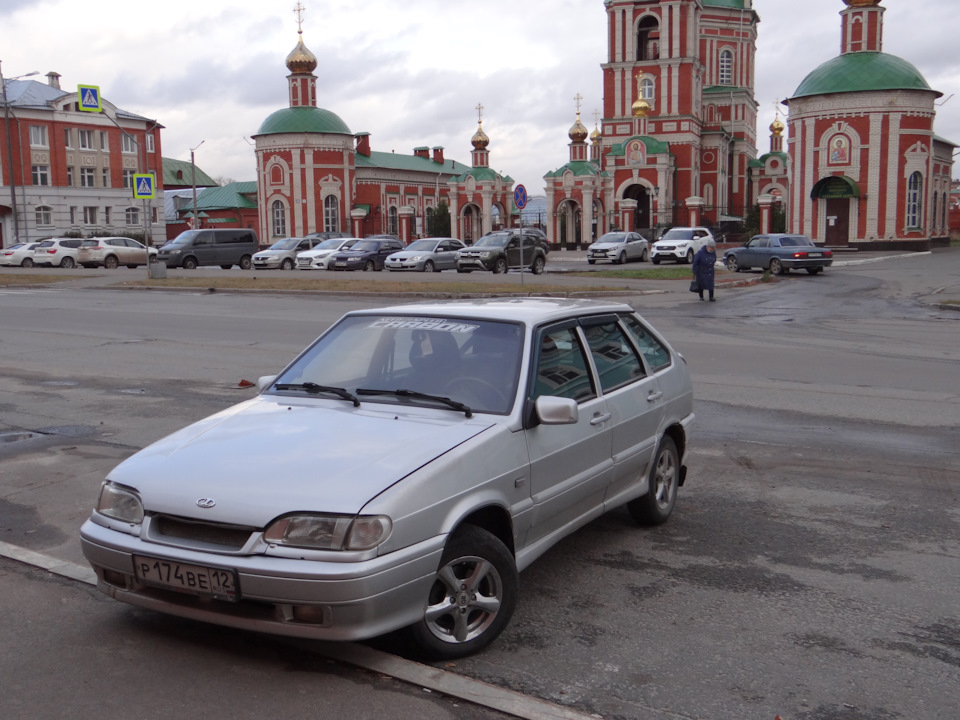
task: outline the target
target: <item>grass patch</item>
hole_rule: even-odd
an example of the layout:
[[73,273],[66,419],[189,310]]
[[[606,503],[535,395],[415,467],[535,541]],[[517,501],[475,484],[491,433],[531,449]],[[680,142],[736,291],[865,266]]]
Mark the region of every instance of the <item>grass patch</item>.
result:
[[22,275],[16,274],[0,274],[0,286],[13,286],[43,284],[48,284],[75,280],[76,276],[58,275],[49,275],[27,274]]
[[[691,279],[692,271],[690,265],[673,265],[666,267],[659,267],[644,269],[600,270],[596,271],[567,273],[567,276],[620,279],[672,280],[681,279]],[[715,272],[718,276],[726,273],[718,267]]]

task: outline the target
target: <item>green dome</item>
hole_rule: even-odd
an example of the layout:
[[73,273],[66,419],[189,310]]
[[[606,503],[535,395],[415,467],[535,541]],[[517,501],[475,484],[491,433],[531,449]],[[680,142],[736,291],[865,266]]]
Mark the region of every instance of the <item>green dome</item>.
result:
[[[794,98],[799,98],[834,93],[868,91],[899,90],[923,90],[933,92],[920,72],[910,63],[898,57],[880,52],[858,52],[844,54],[821,65],[810,73],[801,83],[794,94]],[[943,93],[937,93],[938,98]]]
[[283,108],[273,113],[264,120],[256,134],[260,135],[290,133],[316,133],[353,135],[347,125],[334,113],[324,109],[310,106]]

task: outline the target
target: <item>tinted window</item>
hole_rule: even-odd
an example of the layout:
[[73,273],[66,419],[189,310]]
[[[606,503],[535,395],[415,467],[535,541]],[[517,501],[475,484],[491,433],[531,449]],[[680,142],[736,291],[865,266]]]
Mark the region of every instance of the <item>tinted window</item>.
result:
[[670,354],[666,347],[655,337],[649,333],[635,316],[627,315],[622,318],[630,336],[636,344],[647,363],[654,372],[671,364]]
[[693,238],[694,234],[692,229],[676,229],[676,228],[668,231],[663,235],[662,240],[688,240]]
[[537,371],[532,395],[534,399],[543,395],[571,398],[581,402],[594,398],[596,394],[587,367],[585,355],[575,328],[568,327],[555,330],[544,331],[540,341],[537,360]]
[[588,326],[583,329],[600,381],[601,388],[605,392],[624,386],[645,375],[642,364],[633,347],[617,323],[613,321],[607,323]]

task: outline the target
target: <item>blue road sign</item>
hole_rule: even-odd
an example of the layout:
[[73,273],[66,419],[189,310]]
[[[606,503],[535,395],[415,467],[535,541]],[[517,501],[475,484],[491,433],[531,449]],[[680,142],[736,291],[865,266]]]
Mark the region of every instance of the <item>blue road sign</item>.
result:
[[78,109],[82,111],[91,112],[101,112],[102,108],[100,90],[99,86],[78,85]]
[[514,198],[515,204],[518,209],[523,209],[527,203],[527,193],[524,185],[520,184],[515,188]]
[[133,195],[135,199],[153,199],[155,196],[155,177],[151,174],[134,174],[133,179]]

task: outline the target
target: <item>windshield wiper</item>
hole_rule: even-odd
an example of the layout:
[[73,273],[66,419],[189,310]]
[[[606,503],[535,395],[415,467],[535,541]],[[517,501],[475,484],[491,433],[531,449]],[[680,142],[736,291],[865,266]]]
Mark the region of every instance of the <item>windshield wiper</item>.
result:
[[312,394],[325,393],[334,394],[345,400],[351,401],[355,407],[360,407],[360,400],[354,395],[343,388],[321,385],[311,382],[305,382],[301,384],[284,383],[275,385],[275,389],[280,391],[287,390],[301,390]]
[[390,395],[399,397],[420,399],[437,401],[446,405],[455,410],[464,412],[465,416],[469,418],[473,416],[472,410],[464,404],[444,396],[434,395],[406,389],[389,390],[357,388],[356,392],[359,396],[377,396]]

